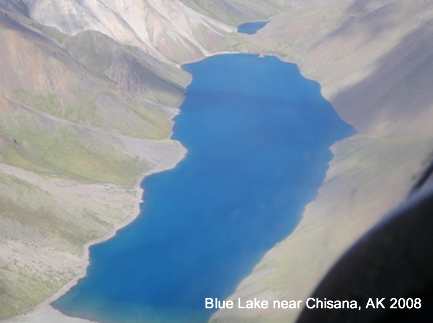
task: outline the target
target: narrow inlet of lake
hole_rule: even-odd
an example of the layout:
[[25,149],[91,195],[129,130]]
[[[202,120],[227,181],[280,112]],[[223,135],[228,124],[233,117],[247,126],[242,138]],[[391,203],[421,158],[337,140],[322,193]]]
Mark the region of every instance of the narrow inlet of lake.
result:
[[118,232],[114,238],[90,248],[90,264],[87,275],[69,292],[52,305],[66,314],[108,323],[143,322],[157,322],[196,323],[206,322],[215,310],[205,309],[205,298],[225,299],[248,274],[267,251],[290,234],[300,221],[305,205],[314,199],[323,180],[332,156],[329,148],[333,143],[354,133],[353,129],[341,120],[332,107],[321,95],[319,84],[302,77],[296,65],[285,63],[274,57],[260,58],[254,55],[235,54],[210,57],[200,62],[183,66],[193,77],[179,115],[175,118],[174,139],[179,140],[188,150],[186,158],[174,169],[149,176],[142,183],[145,193],[140,215],[135,221]]

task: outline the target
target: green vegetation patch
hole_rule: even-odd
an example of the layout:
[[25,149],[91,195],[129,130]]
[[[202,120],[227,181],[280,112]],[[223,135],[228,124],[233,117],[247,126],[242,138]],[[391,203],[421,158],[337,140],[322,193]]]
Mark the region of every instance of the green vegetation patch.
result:
[[[100,131],[76,126],[66,123],[59,123],[43,117],[35,115],[23,109],[16,109],[5,119],[0,119],[0,129],[15,139],[15,143],[9,145],[3,149],[3,162],[30,170],[39,172],[45,170],[55,174],[85,181],[108,182],[128,186],[132,186],[138,174],[148,170],[149,166],[145,161],[130,157],[120,143],[107,133]],[[19,120],[18,125],[10,120]]]

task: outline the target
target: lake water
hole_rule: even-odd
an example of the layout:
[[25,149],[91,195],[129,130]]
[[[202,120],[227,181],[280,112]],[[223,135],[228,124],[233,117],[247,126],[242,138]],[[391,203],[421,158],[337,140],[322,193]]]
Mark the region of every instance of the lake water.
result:
[[174,138],[182,142],[188,150],[187,156],[175,169],[149,176],[142,183],[145,193],[140,215],[133,223],[119,231],[115,237],[90,249],[91,263],[86,277],[53,305],[68,315],[84,317],[102,322],[170,322],[183,323],[206,322],[215,310],[205,309],[205,298],[227,298],[240,282],[268,250],[291,233],[300,221],[305,205],[315,198],[332,157],[329,148],[333,143],[354,133],[353,129],[341,120],[327,101],[321,96],[319,84],[302,77],[296,65],[284,63],[274,57],[260,57],[240,54],[214,56],[197,63],[183,66],[193,77],[179,115],[175,118]]
[[243,24],[238,27],[238,33],[251,34],[249,35],[254,34],[259,30],[265,26],[268,22],[269,21],[263,21],[259,22],[251,22]]

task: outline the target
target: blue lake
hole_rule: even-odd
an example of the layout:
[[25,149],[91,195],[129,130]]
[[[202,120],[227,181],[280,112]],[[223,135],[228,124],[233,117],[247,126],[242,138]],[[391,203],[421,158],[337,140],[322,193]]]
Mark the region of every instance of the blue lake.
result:
[[140,215],[133,223],[119,231],[115,237],[90,249],[91,262],[87,275],[70,292],[52,304],[67,315],[83,317],[103,322],[170,322],[183,323],[206,322],[215,310],[205,309],[205,298],[227,298],[268,250],[291,233],[300,221],[305,205],[315,198],[332,157],[329,148],[333,143],[354,133],[353,129],[341,120],[327,101],[321,96],[319,84],[302,77],[296,65],[284,63],[276,58],[240,54],[214,56],[197,63],[183,66],[193,77],[179,115],[175,118],[174,138],[182,142],[188,150],[187,156],[175,169],[149,176],[142,183],[145,193]]
[[238,31],[239,33],[250,34],[254,34],[259,30],[265,26],[268,22],[269,21],[262,21],[260,22],[251,22],[243,24],[239,26],[238,27]]

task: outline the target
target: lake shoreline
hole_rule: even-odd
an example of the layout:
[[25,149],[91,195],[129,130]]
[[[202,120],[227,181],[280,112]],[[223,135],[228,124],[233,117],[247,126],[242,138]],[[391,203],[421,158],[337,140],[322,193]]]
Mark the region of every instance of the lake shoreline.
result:
[[[35,322],[39,323],[55,321],[59,323],[81,323],[96,322],[85,319],[76,317],[72,317],[65,314],[51,306],[52,303],[62,297],[74,287],[78,283],[80,279],[84,278],[87,274],[88,267],[90,263],[90,247],[97,244],[107,241],[116,235],[117,231],[132,223],[140,214],[140,205],[144,202],[143,197],[144,191],[141,184],[145,178],[153,174],[161,172],[175,168],[185,157],[187,152],[180,142],[180,146],[185,150],[177,153],[177,158],[173,158],[162,163],[155,165],[153,169],[137,176],[136,181],[133,187],[135,194],[135,200],[133,208],[129,216],[123,221],[115,225],[105,234],[101,237],[94,240],[90,241],[83,246],[82,261],[81,265],[83,268],[74,278],[60,288],[58,291],[42,302],[33,307],[30,311],[24,314],[0,321],[3,323],[20,323]],[[215,53],[207,53],[200,58],[184,62],[177,66],[182,69],[182,65],[189,64],[201,61],[213,56],[229,54],[244,54],[241,52],[222,51]],[[176,108],[178,110],[170,116],[172,120],[181,112],[179,107],[183,104],[183,99]],[[187,85],[191,84],[193,78],[192,75]],[[169,140],[172,140],[173,132],[170,135]]]
[[[152,243],[169,232],[186,242],[183,250],[195,264],[183,277],[200,277],[197,284],[204,287],[200,295],[186,287],[178,290],[174,299],[191,299],[195,303],[187,304],[200,312],[203,295],[213,295],[219,299],[227,297],[261,258],[262,250],[267,250],[288,236],[298,224],[304,205],[313,199],[332,157],[328,146],[335,141],[350,134],[352,130],[337,117],[330,104],[323,99],[316,83],[303,78],[294,64],[289,64],[274,57],[263,59],[251,54],[225,55],[183,67],[194,76],[182,106],[182,116],[176,119],[173,138],[183,143],[191,152],[187,161],[178,166],[174,172],[161,174],[163,185],[157,185],[156,176],[145,183],[144,188],[149,191],[148,200],[141,212],[150,218],[143,216],[114,240],[94,248],[95,266],[90,267],[86,280],[80,281],[80,287],[52,305],[69,315],[100,319],[91,303],[104,302],[104,291],[109,287],[103,282],[117,280],[116,295],[138,288],[142,291],[136,296],[125,296],[125,302],[137,304],[144,298],[143,306],[157,302],[162,305],[165,300],[154,293],[155,287],[168,290],[177,283],[169,277],[159,273],[161,268],[179,268],[178,275],[182,275],[184,267],[177,257],[171,259],[169,248],[164,250],[155,249]],[[113,259],[122,259],[128,254],[128,268],[133,267],[133,272],[116,267],[116,279],[108,269]],[[219,95],[220,100],[210,100],[208,96],[193,97],[204,89],[205,94],[211,89],[223,94],[230,90],[240,94],[240,100],[229,95]],[[114,309],[101,314],[101,320],[120,316],[122,309]],[[155,259],[164,259],[162,264],[141,259],[135,249]],[[206,237],[193,234],[195,223],[207,231]],[[309,105],[308,113],[292,101],[305,103],[307,92]],[[215,243],[226,252],[209,254],[206,250],[213,250]],[[265,238],[256,239],[258,227],[266,231]],[[215,160],[226,160],[227,167],[215,167]],[[260,140],[251,142],[249,134],[263,134]],[[212,258],[205,267],[199,265],[200,259]],[[225,274],[214,273],[210,268],[218,268],[218,263]],[[222,229],[231,234],[220,242]],[[159,205],[158,218],[154,217],[154,205]],[[297,150],[307,147],[309,154],[300,154]],[[173,221],[173,214],[188,215]],[[311,127],[320,135],[314,135],[304,127]],[[220,225],[208,226],[215,217]],[[209,247],[196,248],[198,241]],[[301,190],[301,195],[291,194],[292,190]],[[238,252],[244,253],[248,257],[239,259]],[[275,170],[271,173],[266,165],[273,165]],[[280,202],[276,205],[273,200],[278,194]],[[243,183],[235,188],[227,183]],[[164,245],[173,240],[165,236]],[[304,179],[295,189],[292,184]],[[191,198],[203,201],[190,204]],[[233,222],[232,215],[236,210],[237,220]],[[100,286],[96,294],[93,289],[95,285]],[[181,183],[194,183],[192,188]],[[274,215],[264,219],[263,213]],[[195,294],[196,299],[188,297],[189,293]],[[298,138],[299,145],[293,143],[294,138]],[[133,241],[125,236],[138,237]],[[299,169],[293,175],[290,169]],[[147,281],[147,277],[153,277],[153,282]],[[203,222],[203,212],[208,215]],[[287,174],[290,181],[280,174]],[[221,278],[229,283],[218,282]],[[270,103],[274,109],[268,110]],[[310,154],[319,158],[309,158]],[[290,156],[300,156],[291,160]],[[258,150],[266,153],[256,154]]]
[[[135,194],[135,202],[132,210],[129,216],[123,221],[113,226],[104,236],[86,243],[83,247],[83,269],[77,276],[66,284],[53,295],[43,302],[37,305],[27,314],[4,321],[6,323],[14,323],[27,322],[26,317],[36,317],[42,313],[46,321],[59,320],[59,313],[65,317],[65,320],[72,318],[74,323],[94,322],[86,319],[71,317],[52,307],[50,304],[64,295],[77,284],[80,279],[84,278],[87,274],[87,270],[90,263],[90,257],[89,248],[94,245],[108,240],[115,236],[117,231],[125,227],[134,221],[140,213],[140,206],[143,202],[143,195],[144,191],[141,184],[147,176],[175,168],[183,159],[186,155],[185,151],[172,160],[168,161],[163,164],[173,164],[169,165],[158,164],[151,170],[138,176],[133,187]],[[210,53],[199,59],[181,64],[189,64],[202,61],[210,57],[222,55],[248,55],[261,57],[259,53],[236,52],[222,51],[223,52]],[[282,62],[296,65],[300,68],[298,64],[286,61],[275,55],[265,55],[268,56],[273,56]],[[188,85],[192,83],[193,77],[192,74]],[[178,110],[183,102],[182,100],[177,108]],[[173,119],[178,113],[172,115]],[[171,133],[170,138],[174,135]]]
[[[81,318],[71,317],[54,308],[50,304],[64,295],[77,284],[80,279],[84,278],[87,274],[87,270],[90,263],[90,257],[89,248],[94,245],[107,241],[116,235],[117,231],[132,223],[140,215],[140,206],[143,202],[143,195],[144,191],[141,184],[147,176],[175,168],[185,157],[187,151],[179,154],[177,162],[174,157],[172,161],[167,161],[168,164],[173,163],[176,164],[166,167],[160,164],[155,166],[153,169],[138,176],[133,187],[135,194],[135,201],[133,209],[128,217],[123,221],[113,226],[106,234],[99,238],[86,243],[83,247],[83,270],[73,279],[66,284],[54,294],[44,301],[36,306],[30,311],[23,315],[2,321],[0,322],[9,323],[15,323],[28,322],[27,317],[33,317],[37,319],[38,315],[43,315],[43,320],[50,321],[55,320],[61,323],[59,315],[64,316],[65,323],[69,323],[69,319],[72,319],[71,323],[80,323],[95,322]],[[308,79],[302,71],[301,63],[297,62],[289,62],[278,55],[274,55],[258,53],[254,53],[246,51],[219,51],[221,52],[208,53],[197,59],[186,61],[179,65],[181,69],[183,65],[200,62],[210,57],[222,55],[248,55],[260,57],[267,56],[272,56],[285,63],[297,65],[303,77]],[[177,108],[179,112],[172,114],[171,119],[175,118],[180,111],[179,109],[184,101],[182,100]],[[194,80],[192,74],[187,86]],[[170,136],[172,139],[173,132]]]

